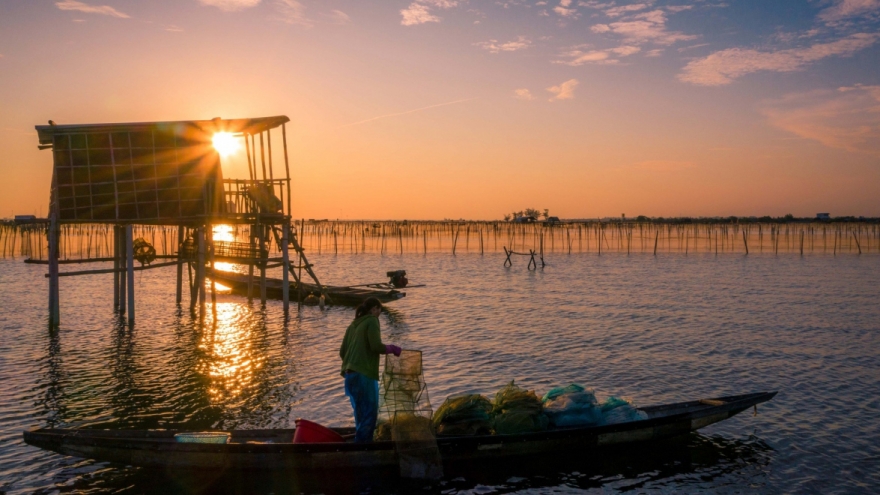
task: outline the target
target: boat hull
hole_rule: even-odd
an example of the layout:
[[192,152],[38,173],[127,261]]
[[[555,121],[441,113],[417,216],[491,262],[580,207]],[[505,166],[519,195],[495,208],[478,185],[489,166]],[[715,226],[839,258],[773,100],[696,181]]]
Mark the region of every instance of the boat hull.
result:
[[[368,297],[375,297],[384,303],[395,301],[406,296],[406,293],[393,289],[375,289],[352,287],[324,286],[323,288],[328,297],[327,304],[350,305],[358,306]],[[249,276],[244,274],[209,269],[207,273],[209,277],[229,288],[236,294],[248,296]],[[267,298],[282,300],[283,281],[278,279],[266,278],[266,292]],[[322,293],[317,285],[302,283],[303,295],[314,294],[318,296]],[[292,281],[289,285],[291,301],[298,298],[299,290],[298,285]],[[259,297],[260,289],[259,277],[255,276],[253,280],[253,297]]]
[[[399,465],[393,442],[378,442],[366,445],[350,443],[292,444],[294,429],[252,430],[233,430],[228,444],[177,443],[174,439],[175,430],[106,430],[35,429],[24,432],[25,443],[66,455],[137,466],[188,469],[285,469],[311,471],[327,469],[391,468]],[[727,418],[775,397],[776,391],[642,408],[650,417],[645,420],[600,426],[548,430],[544,432],[514,435],[493,435],[462,437],[439,437],[437,443],[444,463],[458,463],[543,455],[561,455],[594,451],[610,446],[631,444],[664,439],[686,434]],[[337,428],[338,433],[350,435],[354,432],[352,428]]]

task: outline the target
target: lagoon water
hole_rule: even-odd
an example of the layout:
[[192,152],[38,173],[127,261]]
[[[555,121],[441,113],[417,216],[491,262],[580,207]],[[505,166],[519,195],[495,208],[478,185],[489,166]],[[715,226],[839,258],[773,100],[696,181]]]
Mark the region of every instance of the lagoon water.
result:
[[335,426],[353,423],[338,371],[338,344],[354,310],[340,307],[293,309],[286,319],[278,300],[262,308],[230,293],[217,296],[216,318],[210,311],[204,323],[174,302],[174,268],[136,273],[137,323],[130,329],[113,314],[111,276],[61,278],[61,329],[47,330],[45,266],[27,265],[18,260],[0,260],[0,493],[163,493],[203,491],[228,493],[620,493],[880,493],[880,255],[745,255],[553,254],[545,268],[530,272],[521,258],[510,268],[502,268],[503,254],[311,255],[323,283],[346,284],[383,281],[385,270],[407,269],[411,282],[428,286],[407,290],[407,298],[390,304],[381,318],[384,341],[424,351],[426,381],[435,409],[448,396],[469,391],[492,395],[510,380],[542,394],[551,387],[576,382],[594,388],[598,395],[623,395],[642,405],[767,390],[780,391],[771,402],[678,441],[591,456],[558,458],[449,472],[439,483],[407,483],[381,476],[291,478],[282,473],[260,476],[228,473],[205,479],[65,457],[23,444],[21,430],[36,426],[114,428],[289,428],[299,416]]

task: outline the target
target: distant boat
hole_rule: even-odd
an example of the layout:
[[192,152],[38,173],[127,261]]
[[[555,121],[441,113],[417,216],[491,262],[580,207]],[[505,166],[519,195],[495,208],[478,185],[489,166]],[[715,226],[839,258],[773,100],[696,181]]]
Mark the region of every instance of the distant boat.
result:
[[[384,303],[391,302],[403,298],[407,294],[392,287],[390,283],[377,283],[358,286],[323,286],[327,304],[348,305],[360,305],[367,297],[375,297]],[[247,296],[250,277],[246,274],[207,268],[206,272],[208,277],[230,288],[233,293]],[[266,277],[267,298],[282,299],[282,280]],[[302,283],[303,299],[311,294],[319,298],[323,292],[316,284]],[[298,300],[299,287],[291,277],[289,293],[290,301]],[[259,297],[260,291],[260,279],[256,275],[253,279],[253,297]]]
[[[214,433],[226,443],[185,443],[176,441],[175,434],[188,432],[177,430],[117,430],[37,428],[22,433],[27,444],[66,455],[127,465],[179,469],[286,469],[306,471],[332,470],[335,475],[347,469],[370,468],[392,468],[399,465],[394,441],[383,441],[366,444],[352,443],[354,428],[333,428],[346,441],[330,443],[292,443],[295,429],[234,430]],[[598,426],[558,428],[540,432],[508,435],[438,436],[437,443],[443,462],[452,464],[511,459],[524,456],[581,455],[614,445],[639,445],[645,442],[683,435],[728,418],[773,398],[777,392],[762,392],[639,408],[649,417],[643,420]]]

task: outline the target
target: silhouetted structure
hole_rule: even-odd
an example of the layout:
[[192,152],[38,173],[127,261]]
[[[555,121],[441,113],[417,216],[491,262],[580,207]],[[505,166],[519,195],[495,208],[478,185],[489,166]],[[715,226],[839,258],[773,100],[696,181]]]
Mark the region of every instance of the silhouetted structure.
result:
[[[288,274],[292,274],[298,286],[303,267],[322,291],[323,289],[303,256],[290,221],[290,175],[286,143],[286,116],[244,119],[104,124],[58,125],[51,121],[49,125],[36,126],[41,149],[52,149],[54,166],[50,196],[49,229],[50,324],[59,324],[58,242],[60,224],[112,224],[114,228],[114,269],[64,273],[64,276],[114,272],[114,301],[122,313],[127,310],[129,322],[135,321],[133,275],[135,258],[142,263],[140,270],[177,264],[177,303],[182,301],[183,265],[189,264],[191,307],[198,301],[204,312],[206,268],[219,259],[250,265],[248,296],[252,298],[255,266],[259,268],[261,300],[266,300],[266,268],[272,261],[283,267],[284,309],[289,307]],[[132,224],[178,225],[178,248],[174,261],[148,266],[157,256],[152,246],[143,239],[132,239]],[[224,179],[213,139],[219,133],[244,140],[247,151],[249,178]],[[210,233],[214,224],[245,224],[250,226],[250,243],[214,242]],[[276,173],[273,163],[272,131],[280,128],[284,161],[283,173]],[[269,259],[267,244],[273,236],[282,251],[281,259]],[[289,244],[300,254],[299,275],[291,267],[288,251]]]

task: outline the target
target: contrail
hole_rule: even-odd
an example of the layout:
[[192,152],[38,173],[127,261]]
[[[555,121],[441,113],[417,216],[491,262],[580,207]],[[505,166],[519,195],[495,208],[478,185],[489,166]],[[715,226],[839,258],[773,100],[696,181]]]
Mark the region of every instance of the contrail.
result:
[[404,115],[413,113],[428,109],[450,105],[475,100],[479,98],[470,98],[468,99],[464,99],[443,103],[428,106],[407,111],[383,115],[352,123],[339,126],[337,129],[361,124],[385,118]]

